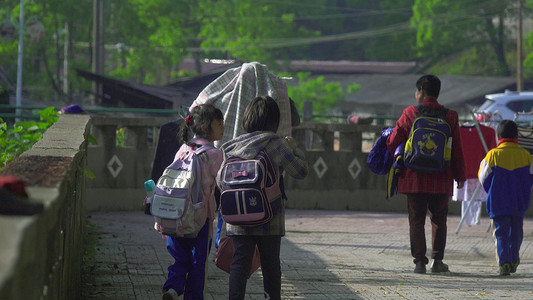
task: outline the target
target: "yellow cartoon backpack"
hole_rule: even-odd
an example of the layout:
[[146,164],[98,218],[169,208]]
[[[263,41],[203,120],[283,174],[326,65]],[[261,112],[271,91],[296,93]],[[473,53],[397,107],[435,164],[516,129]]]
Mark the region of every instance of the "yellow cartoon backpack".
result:
[[448,109],[443,107],[436,109],[428,108],[422,105],[417,106],[418,113],[412,124],[410,134],[405,146],[404,159],[404,163],[406,167],[416,172],[425,173],[439,173],[444,171],[450,163],[452,142],[450,126],[445,119]]

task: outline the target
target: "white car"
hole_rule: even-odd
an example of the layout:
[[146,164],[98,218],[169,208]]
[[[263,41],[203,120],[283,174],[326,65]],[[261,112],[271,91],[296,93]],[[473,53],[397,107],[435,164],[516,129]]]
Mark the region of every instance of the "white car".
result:
[[523,91],[519,92],[506,90],[504,93],[490,94],[486,95],[486,101],[478,108],[474,112],[476,119],[480,122],[497,122],[505,119],[514,120],[518,123],[529,123],[533,122],[533,91]]

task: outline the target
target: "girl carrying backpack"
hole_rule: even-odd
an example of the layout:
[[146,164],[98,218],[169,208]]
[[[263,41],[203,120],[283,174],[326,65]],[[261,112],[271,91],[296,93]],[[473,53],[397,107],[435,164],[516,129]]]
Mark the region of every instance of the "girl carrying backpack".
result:
[[[196,238],[181,238],[173,236],[166,236],[167,242],[167,250],[176,261],[168,267],[168,277],[163,286],[163,300],[169,300],[178,299],[178,295],[184,295],[183,299],[189,299],[200,300],[204,299],[204,289],[206,277],[206,267],[212,236],[212,225],[216,209],[216,204],[214,196],[215,178],[222,161],[222,151],[213,147],[213,142],[221,139],[224,131],[223,118],[222,112],[209,103],[191,108],[189,115],[185,119],[185,124],[180,130],[180,138],[183,143],[175,156],[174,160],[187,159],[193,154],[195,150],[203,146],[210,146],[211,148],[199,154],[200,164],[201,193],[204,199],[209,199],[203,201],[207,206],[207,214],[204,225],[198,234]],[[161,225],[156,223],[155,228],[162,232]],[[194,134],[194,138],[190,137]]]
[[[285,201],[284,196],[280,195],[275,199],[271,199],[273,217],[267,223],[255,226],[245,226],[226,224],[227,235],[231,237],[234,248],[233,261],[230,268],[229,293],[229,299],[245,299],[246,285],[256,246],[259,250],[264,287],[264,292],[266,297],[273,300],[281,298],[281,281],[280,248],[281,238],[285,233],[284,211]],[[242,123],[243,128],[246,133],[223,144],[221,148],[224,153],[224,158],[237,157],[244,159],[253,159],[260,151],[264,151],[270,159],[279,178],[283,172],[297,179],[303,179],[308,174],[308,166],[302,150],[298,149],[295,140],[289,136],[283,138],[276,134],[280,119],[280,110],[274,99],[268,96],[261,96],[255,98],[246,108]],[[221,174],[217,178],[217,184],[223,190],[224,185],[220,182]]]

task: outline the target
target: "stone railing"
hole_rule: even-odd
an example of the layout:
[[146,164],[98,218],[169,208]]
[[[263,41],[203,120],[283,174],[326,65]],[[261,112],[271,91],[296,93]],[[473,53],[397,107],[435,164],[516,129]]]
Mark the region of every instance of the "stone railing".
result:
[[303,180],[296,180],[288,176],[286,177],[287,195],[289,199],[287,206],[291,208],[312,209],[353,210],[382,211],[404,211],[403,201],[385,201],[386,189],[386,177],[373,174],[366,165],[366,159],[375,139],[381,134],[381,127],[372,125],[329,124],[304,123],[297,127],[293,128],[293,135],[305,151],[307,161],[309,165],[309,175]]
[[31,216],[14,216],[0,215],[0,299],[80,299],[81,270],[83,247],[84,221],[82,206],[84,196],[86,161],[86,138],[88,133],[90,117],[86,115],[75,116],[71,115],[63,115],[56,124],[49,128],[40,141],[1,171],[1,175],[14,175],[24,180],[27,186],[26,190],[33,201],[44,203],[44,212]]
[[[304,123],[293,129],[293,134],[305,152],[310,168],[309,176],[303,180],[286,179],[286,188],[289,199],[288,206],[294,208],[338,209],[395,211],[404,209],[403,201],[385,201],[386,178],[372,173],[366,166],[365,161],[374,139],[382,131],[380,126],[365,125]],[[144,197],[143,182],[150,178],[152,161],[155,153],[160,126],[170,120],[163,118],[137,118],[93,117],[91,133],[99,143],[88,145],[88,160],[89,170],[95,174],[95,179],[87,181],[87,199],[84,207],[89,210],[129,210],[140,209]],[[121,135],[116,132],[123,132],[123,145],[120,145]]]
[[[289,208],[374,211],[393,212],[406,212],[406,204],[404,195],[396,195],[390,200],[386,200],[386,176],[373,174],[366,165],[366,158],[373,143],[381,132],[382,126],[369,125],[304,123],[293,129],[293,135],[305,152],[310,171],[308,177],[302,180],[296,180],[287,176],[285,180]],[[97,116],[91,119],[92,128],[91,133],[99,143],[88,145],[88,169],[95,174],[95,178],[86,182],[87,198],[83,205],[88,211],[107,210],[133,210],[140,209],[145,194],[142,183],[151,177],[151,168],[161,125],[169,122],[168,118],[107,117]],[[460,203],[452,202],[449,209],[450,213],[460,214]]]
[[84,205],[88,211],[102,210],[132,210],[141,208],[144,197],[144,181],[150,179],[153,159],[161,125],[169,122],[169,118],[106,117],[100,116],[92,117],[92,125],[91,134],[96,140],[97,144],[89,144],[88,151],[88,169],[95,174],[94,179],[87,181],[87,200]]

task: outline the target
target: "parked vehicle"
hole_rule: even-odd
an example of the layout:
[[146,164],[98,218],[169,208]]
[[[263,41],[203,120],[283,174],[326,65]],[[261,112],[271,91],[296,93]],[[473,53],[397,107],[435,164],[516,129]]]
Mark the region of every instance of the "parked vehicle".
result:
[[490,94],[486,95],[486,101],[478,108],[474,112],[476,119],[480,122],[497,122],[505,119],[514,120],[520,123],[529,122],[533,122],[533,91],[523,91],[519,92],[515,91],[505,90],[505,93]]

